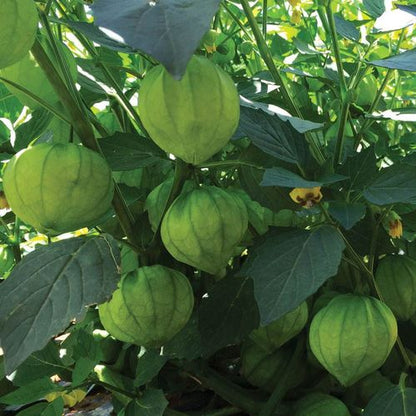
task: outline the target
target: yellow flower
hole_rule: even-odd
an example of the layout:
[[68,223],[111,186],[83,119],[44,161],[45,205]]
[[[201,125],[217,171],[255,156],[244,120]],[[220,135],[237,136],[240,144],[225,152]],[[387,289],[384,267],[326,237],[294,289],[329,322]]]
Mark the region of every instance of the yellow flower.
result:
[[296,188],[291,191],[289,195],[293,201],[297,203],[306,208],[310,208],[319,202],[322,198],[321,187],[314,187],[312,188]]
[[9,209],[10,207],[6,198],[4,191],[0,191],[0,209]]
[[399,238],[402,236],[403,232],[402,223],[400,220],[401,219],[395,219],[389,222],[389,235],[393,238]]
[[215,52],[216,52],[216,45],[214,44],[210,45],[208,44],[204,44],[205,49],[207,52],[207,53],[211,54]]
[[45,399],[49,402],[55,401],[54,400],[58,397],[62,397],[65,406],[68,407],[73,407],[84,399],[87,393],[84,391],[80,389],[76,389],[68,393],[68,392],[64,391],[58,391],[50,393],[46,395],[45,394]]
[[296,8],[292,12],[291,18],[290,19],[292,23],[297,25],[298,24],[301,22],[302,15],[301,10],[300,10]]
[[288,0],[290,5],[293,7],[295,7],[301,4],[301,0]]

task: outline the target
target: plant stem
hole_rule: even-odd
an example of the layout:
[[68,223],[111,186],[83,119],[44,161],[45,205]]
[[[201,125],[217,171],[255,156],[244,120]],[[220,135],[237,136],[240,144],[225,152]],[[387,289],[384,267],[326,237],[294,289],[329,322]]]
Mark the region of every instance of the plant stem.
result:
[[[299,109],[289,93],[286,82],[279,72],[274,62],[269,48],[255,18],[248,0],[240,0],[240,2],[246,15],[247,19],[257,43],[260,54],[270,73],[275,83],[280,87],[280,91],[292,114],[302,119],[304,119]],[[316,161],[321,164],[325,162],[325,158],[319,146],[315,141],[310,132],[304,133],[308,141]]]
[[227,161],[223,161],[209,162],[203,163],[200,165],[195,166],[200,169],[207,168],[214,168],[229,167],[242,166],[246,166],[261,170],[265,168],[256,165],[252,163],[238,160],[229,160]]
[[262,30],[263,36],[266,41],[267,38],[267,16],[268,2],[267,0],[263,0],[262,20]]
[[257,414],[261,411],[262,403],[253,398],[251,392],[233,383],[219,374],[215,371],[208,367],[202,368],[193,368],[192,372],[205,387],[212,390],[225,400],[232,404],[234,406],[252,415]]
[[[384,90],[389,82],[394,70],[392,69],[388,69],[382,84],[378,91],[376,96],[368,111],[370,115],[377,107],[382,97]],[[364,122],[359,131],[356,138],[355,145],[356,150],[359,145],[364,132],[368,128],[376,121],[368,117]],[[398,54],[400,49],[401,43],[403,42],[405,34],[405,30],[403,29],[400,36],[395,49],[394,55]]]
[[119,393],[125,396],[133,399],[137,399],[138,397],[137,395],[131,392],[122,389],[107,383],[94,378],[92,378],[91,381],[94,384],[99,385],[103,387],[107,390],[109,391],[113,391],[117,393]]
[[[67,89],[65,84],[59,76],[50,60],[39,41],[40,40],[36,40],[31,50],[36,60],[44,71],[50,83],[51,83],[68,113],[72,122],[74,129],[85,146],[103,155],[101,149],[94,135],[93,129],[87,117]],[[115,183],[115,190],[113,200],[113,206],[121,226],[131,244],[138,248],[137,239],[133,231],[133,217],[127,206],[117,185]]]
[[298,117],[302,117],[300,111],[291,97],[288,91],[286,84],[284,80],[281,76],[274,63],[271,53],[254,16],[251,6],[249,4],[248,0],[240,0],[242,6],[246,15],[249,24],[252,30],[258,46],[261,55],[263,60],[270,72],[276,84],[281,87],[281,92],[285,101],[286,101],[289,107],[291,112]]
[[151,262],[157,258],[159,254],[162,245],[160,231],[162,220],[170,206],[173,202],[180,194],[184,184],[190,175],[191,171],[190,165],[179,159],[176,159],[174,179],[167,201],[165,206],[157,229],[150,243],[146,249],[145,254],[146,255],[151,257]]
[[333,163],[334,167],[342,162],[345,134],[345,130],[348,119],[350,102],[346,80],[344,73],[341,55],[339,46],[334,18],[331,5],[331,1],[329,1],[325,8],[329,32],[331,39],[332,46],[337,68],[340,84],[340,89],[342,104],[338,133],[334,154],[334,158]]

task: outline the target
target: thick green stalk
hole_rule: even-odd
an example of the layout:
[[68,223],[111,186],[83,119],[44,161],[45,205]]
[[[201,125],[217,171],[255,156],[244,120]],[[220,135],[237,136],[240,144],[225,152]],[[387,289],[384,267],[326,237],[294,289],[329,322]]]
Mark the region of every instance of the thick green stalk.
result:
[[[303,119],[303,116],[290,94],[284,78],[280,74],[273,60],[272,56],[265,39],[253,13],[248,0],[239,0],[242,6],[258,46],[259,52],[271,75],[276,85],[280,86],[280,91],[292,114]],[[325,162],[325,158],[318,144],[314,139],[311,133],[307,132],[305,135],[311,147],[314,156],[317,162],[321,164]]]
[[285,100],[289,106],[291,112],[298,117],[302,117],[300,111],[293,100],[288,91],[285,81],[281,76],[274,62],[270,51],[255,18],[248,0],[240,0],[241,4],[243,8],[254,36],[256,40],[259,51],[276,84],[281,87],[281,92]]
[[[78,135],[85,146],[101,154],[103,153],[95,137],[93,129],[87,117],[67,89],[65,84],[59,76],[50,60],[39,41],[36,40],[31,50],[36,60],[44,71],[49,81],[54,88],[61,102],[67,111],[72,122],[73,128]],[[137,239],[133,230],[133,225],[134,219],[125,202],[117,185],[116,184],[113,200],[113,206],[122,228],[131,244],[137,247]]]
[[263,36],[266,41],[267,38],[267,26],[268,12],[267,14],[268,6],[268,0],[263,0],[262,19],[262,30]]
[[333,163],[334,167],[342,162],[343,151],[345,138],[345,130],[348,119],[349,113],[350,99],[348,93],[348,88],[345,77],[343,67],[334,18],[331,6],[331,0],[325,7],[329,32],[338,73],[340,85],[340,89],[342,104],[339,126],[336,143]]

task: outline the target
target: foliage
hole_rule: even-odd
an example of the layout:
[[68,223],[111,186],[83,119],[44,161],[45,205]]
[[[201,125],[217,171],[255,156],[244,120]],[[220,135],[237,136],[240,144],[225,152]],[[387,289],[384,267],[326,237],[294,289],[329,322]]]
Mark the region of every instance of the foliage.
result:
[[416,6],[409,1],[271,0],[21,0],[0,1],[0,295],[0,412],[8,416],[61,416],[67,407],[82,407],[89,396],[108,391],[114,416],[210,416],[403,415],[415,414],[416,356],[414,280],[416,271],[416,144]]

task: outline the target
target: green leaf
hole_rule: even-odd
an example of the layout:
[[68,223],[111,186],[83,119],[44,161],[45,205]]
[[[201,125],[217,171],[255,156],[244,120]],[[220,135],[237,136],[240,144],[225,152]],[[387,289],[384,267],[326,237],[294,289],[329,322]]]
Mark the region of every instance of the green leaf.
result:
[[16,136],[15,141],[13,146],[16,151],[22,150],[28,146],[32,141],[36,139],[46,130],[52,119],[52,113],[45,109],[39,109],[34,111],[31,119],[27,122],[20,125],[16,130]]
[[45,348],[40,351],[34,353],[21,364],[17,369],[13,377],[13,383],[17,386],[21,386],[45,376],[49,377],[55,374],[59,374],[62,370],[62,363],[59,357],[59,345],[54,341],[50,341]]
[[48,405],[42,412],[39,416],[59,416],[63,414],[64,408],[64,401],[62,397],[58,397],[50,403]]
[[[266,113],[272,116],[276,116],[280,118],[283,122],[289,121],[292,127],[300,133],[303,133],[314,130],[321,129],[324,127],[324,123],[318,123],[292,116],[291,114],[282,108],[275,105],[256,101],[252,101],[240,95],[240,104],[245,107],[257,110],[261,110]],[[300,75],[305,76],[302,72]]]
[[394,386],[394,387],[378,392],[370,401],[364,410],[363,416],[408,416],[416,414],[416,388],[402,388],[399,386]]
[[305,180],[300,176],[288,170],[278,167],[274,167],[276,168],[266,169],[261,184],[263,186],[278,186],[292,188],[310,188],[322,186],[322,182],[311,181]]
[[379,60],[370,61],[369,64],[386,68],[402,70],[407,71],[416,72],[416,49],[412,49],[391,57]]
[[5,395],[5,396],[0,397],[0,402],[11,405],[21,405],[33,402],[42,398],[47,394],[51,392],[61,390],[47,377],[39,378],[39,379],[20,387],[14,391]]
[[123,133],[118,133],[111,136],[104,138],[99,141],[102,150],[112,170],[117,171],[127,171],[153,165],[166,158],[166,154],[150,140],[133,134]]
[[42,403],[38,403],[23,410],[18,413],[17,416],[37,416],[42,415],[42,412],[47,408],[49,404],[44,402]]
[[403,29],[416,23],[416,8],[411,6],[400,6],[396,8],[388,11],[385,11],[382,15],[378,17],[373,27],[373,32],[380,33],[395,31]]
[[368,201],[376,205],[384,205],[398,203],[416,203],[416,183],[415,179],[416,175],[416,166],[396,164],[392,166],[381,170],[379,174],[373,182],[364,190],[363,195]]
[[[133,380],[104,365],[97,365],[94,370],[98,380],[102,382],[107,384],[106,388],[111,391],[111,386],[117,388],[116,392],[112,391],[115,396],[117,391],[122,390],[133,395],[135,391],[134,388]],[[118,394],[117,392],[117,398],[122,400],[123,403],[129,401],[128,395]]]
[[125,43],[150,55],[164,65],[175,78],[180,79],[185,71],[187,63],[198,46],[201,39],[210,26],[211,21],[218,8],[220,0],[186,0],[158,0],[152,3],[146,0],[124,0],[121,8],[119,3],[112,0],[101,0],[92,4],[96,24],[102,28],[108,29]]
[[302,166],[306,166],[309,159],[309,149],[304,137],[287,122],[282,121],[279,117],[270,115],[262,111],[249,108],[241,107],[240,122],[237,132],[233,137],[241,137],[248,136],[252,141],[252,143],[266,153],[280,160],[295,164],[299,164]]
[[364,217],[366,212],[366,207],[364,204],[356,203],[349,203],[341,201],[330,201],[329,204],[329,214],[343,226],[347,230],[351,229],[354,225]]
[[229,344],[237,344],[254,329],[258,327],[259,319],[257,306],[253,293],[253,285],[251,279],[240,277],[226,277],[218,282],[208,293],[208,296],[203,298],[199,312],[199,325],[201,333],[204,354],[208,355]]
[[195,312],[183,329],[171,339],[168,343],[164,345],[163,350],[164,355],[171,357],[171,358],[184,359],[191,361],[202,356],[202,344],[201,335],[199,329],[198,316]]
[[109,37],[95,25],[91,23],[65,20],[55,19],[52,17],[47,17],[51,20],[67,26],[87,36],[89,40],[94,42],[98,44],[115,51],[127,53],[133,53],[137,51],[127,45]]
[[341,237],[333,227],[323,226],[313,231],[295,230],[283,232],[277,231],[266,234],[254,248],[249,251],[248,259],[239,274],[251,277],[254,282],[254,292],[260,313],[262,327],[279,318],[296,307],[309,296],[316,292],[325,281],[336,274],[345,245]]
[[371,16],[376,18],[380,16],[384,13],[385,9],[385,1],[383,0],[363,0],[363,5],[367,13]]
[[67,349],[67,355],[71,357],[75,362],[81,358],[87,358],[92,361],[98,362],[100,358],[100,349],[99,345],[91,334],[81,328],[72,332],[66,340],[62,344],[62,348]]
[[260,185],[263,175],[263,171],[250,167],[240,167],[239,172],[239,177],[242,187],[249,195],[252,199],[258,202],[263,206],[273,211],[278,211],[285,208],[295,208],[295,205],[289,196],[289,192],[286,188],[270,187],[264,187]]
[[4,351],[6,373],[9,374],[32,353],[43,348],[51,337],[64,330],[73,319],[81,316],[85,310],[85,306],[106,301],[116,288],[119,279],[118,268],[120,261],[118,248],[114,239],[108,234],[93,238],[83,237],[69,239],[41,247],[27,255],[13,270],[8,279],[1,284],[0,301],[0,343]]
[[359,31],[353,23],[342,18],[342,16],[336,15],[335,14],[334,18],[336,26],[336,30],[338,34],[339,34],[347,39],[358,42],[360,38],[360,33]]
[[10,129],[0,117],[0,143],[4,143],[9,141],[10,139],[11,133]]
[[87,379],[88,376],[92,373],[95,366],[98,362],[98,360],[93,360],[89,358],[85,357],[81,357],[76,360],[72,375],[72,386],[76,386],[80,384]]
[[228,191],[236,194],[244,203],[247,209],[249,222],[254,228],[259,235],[261,235],[268,231],[269,226],[273,224],[274,214],[271,210],[262,206],[257,202],[252,200],[246,192],[241,189],[235,188],[229,188]]
[[367,117],[375,119],[385,120],[385,119],[398,121],[403,122],[409,122],[411,123],[416,122],[416,108],[396,108],[393,110],[386,110],[382,112],[378,113],[374,113],[370,116],[369,114]]
[[134,386],[139,387],[153,380],[164,366],[168,359],[168,357],[164,355],[159,355],[158,351],[152,350],[147,350],[138,360],[136,371],[136,377],[134,381]]
[[351,180],[346,185],[351,190],[361,191],[377,174],[376,158],[373,147],[370,147],[362,151],[347,159],[344,165],[340,168],[340,173],[346,176]]
[[149,389],[145,391],[143,395],[140,399],[131,401],[127,407],[125,411],[125,416],[163,416],[164,412],[168,405],[168,401],[166,399],[162,390]]

